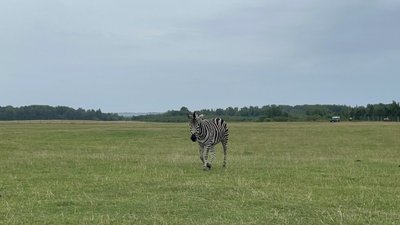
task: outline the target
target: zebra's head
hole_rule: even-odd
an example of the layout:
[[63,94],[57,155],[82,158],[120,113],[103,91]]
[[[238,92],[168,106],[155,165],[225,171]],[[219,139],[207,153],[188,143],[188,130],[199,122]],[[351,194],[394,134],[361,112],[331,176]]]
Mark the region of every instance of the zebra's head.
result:
[[196,143],[198,131],[200,129],[198,129],[200,125],[200,121],[201,121],[203,117],[202,113],[201,115],[199,115],[195,112],[188,114],[189,124],[191,135],[191,140]]

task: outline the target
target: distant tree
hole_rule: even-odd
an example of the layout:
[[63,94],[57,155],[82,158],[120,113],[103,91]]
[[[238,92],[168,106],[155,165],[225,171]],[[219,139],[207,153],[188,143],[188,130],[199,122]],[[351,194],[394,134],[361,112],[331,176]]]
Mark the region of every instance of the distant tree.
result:
[[7,106],[5,107],[1,107],[0,110],[0,119],[3,120],[13,120],[15,117],[15,111],[13,107],[11,106]]
[[246,107],[244,107],[240,109],[239,114],[240,116],[245,117],[249,116],[249,109]]
[[350,115],[353,119],[354,120],[362,120],[366,118],[366,111],[365,107],[361,106],[362,107],[356,107],[352,108]]
[[224,110],[220,108],[218,108],[218,110],[217,108],[215,112],[217,116],[223,116],[224,114]]
[[376,105],[375,104],[373,114],[377,119],[378,120],[383,120],[384,117],[386,117],[385,112],[386,114],[385,105],[381,103]]
[[366,115],[368,119],[369,120],[374,120],[374,105],[370,104],[368,104],[366,110]]
[[226,115],[231,116],[235,116],[236,114],[236,112],[234,108],[232,107],[228,107],[227,109],[226,107],[225,113]]
[[86,119],[85,118],[86,111],[84,109],[80,108],[78,108],[75,113],[77,119],[82,120]]
[[267,110],[266,115],[269,118],[278,117],[282,116],[282,111],[279,107],[275,105],[271,105],[271,107]]
[[391,101],[393,102],[389,105],[388,109],[389,111],[388,113],[390,117],[394,120],[396,119],[397,121],[397,117],[400,116],[400,107],[399,103],[398,103],[394,101]]
[[190,112],[188,108],[183,106],[182,106],[180,110],[181,113],[185,115],[186,115]]
[[256,117],[260,115],[260,111],[258,106],[252,107],[254,106],[250,106],[249,109],[249,116]]

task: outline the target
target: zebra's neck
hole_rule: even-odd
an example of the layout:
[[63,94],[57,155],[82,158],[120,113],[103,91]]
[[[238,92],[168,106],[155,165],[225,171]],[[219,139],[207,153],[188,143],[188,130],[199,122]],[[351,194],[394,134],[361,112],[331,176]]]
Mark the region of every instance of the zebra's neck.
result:
[[197,130],[197,135],[199,140],[204,140],[206,138],[207,132],[204,132],[205,128],[204,125],[204,121],[202,120],[198,122],[200,123],[199,124]]

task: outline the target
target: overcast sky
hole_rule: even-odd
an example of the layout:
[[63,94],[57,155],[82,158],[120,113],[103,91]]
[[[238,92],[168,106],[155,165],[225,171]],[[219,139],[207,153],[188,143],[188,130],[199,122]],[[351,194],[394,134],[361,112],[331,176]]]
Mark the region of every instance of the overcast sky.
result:
[[400,0],[339,0],[335,1],[317,0],[167,0],[112,0],[83,1],[79,0],[2,0],[0,4],[0,106],[10,105],[17,106],[37,104],[70,106],[75,108],[100,109],[104,112],[160,112],[185,106],[192,110],[207,108],[225,108],[229,106],[261,106],[269,104],[331,104],[364,105],[370,103],[389,103],[393,100],[400,101]]

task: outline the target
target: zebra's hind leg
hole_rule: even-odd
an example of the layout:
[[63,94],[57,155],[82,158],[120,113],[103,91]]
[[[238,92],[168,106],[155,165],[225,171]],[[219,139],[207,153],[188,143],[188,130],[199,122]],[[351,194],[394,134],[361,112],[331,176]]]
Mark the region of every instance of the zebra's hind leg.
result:
[[228,151],[227,146],[227,141],[223,141],[222,143],[223,147],[224,158],[223,159],[223,165],[224,169],[226,167],[227,155],[227,149]]

